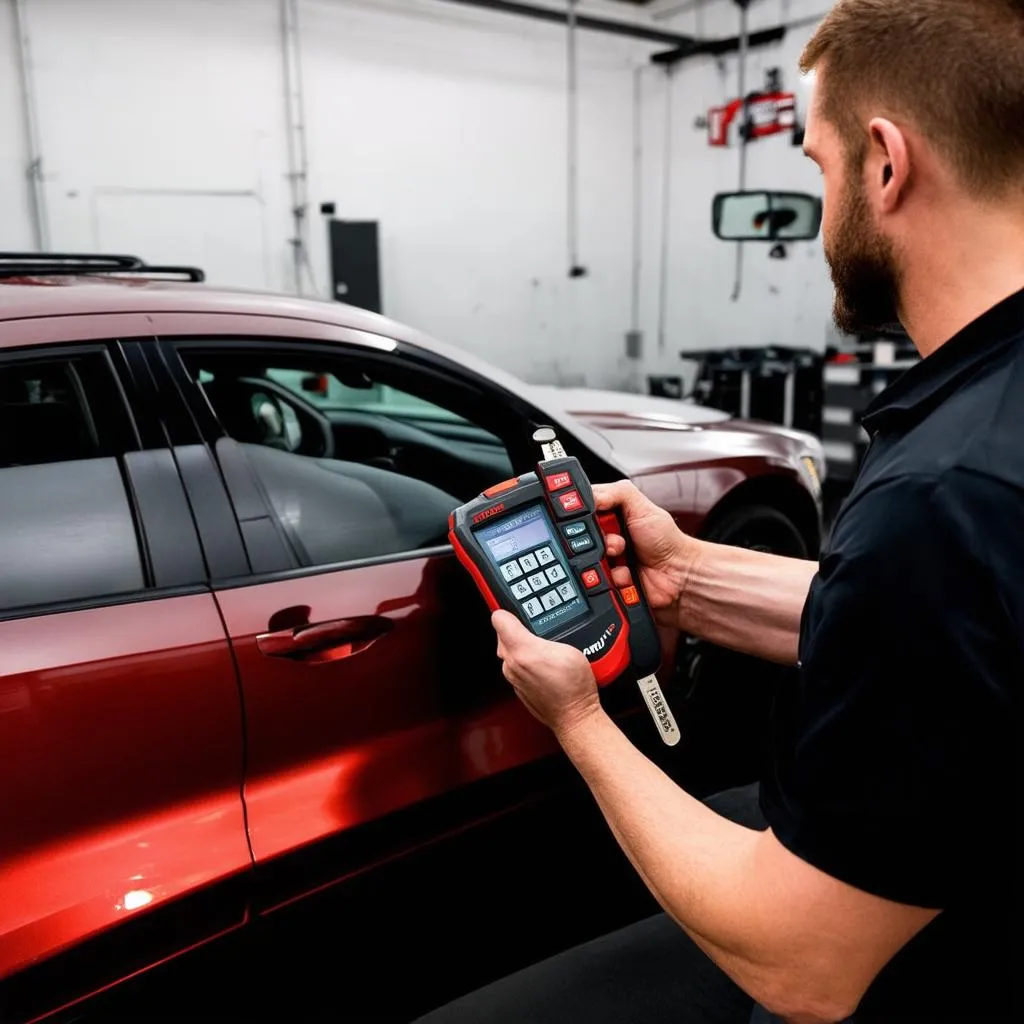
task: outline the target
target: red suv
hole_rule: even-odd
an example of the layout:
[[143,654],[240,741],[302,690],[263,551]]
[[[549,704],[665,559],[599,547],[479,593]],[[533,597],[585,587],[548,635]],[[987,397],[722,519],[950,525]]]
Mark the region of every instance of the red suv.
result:
[[[0,969],[9,1016],[36,1017],[340,879],[520,801],[515,770],[550,757],[556,747],[501,681],[484,606],[445,541],[451,507],[537,461],[531,433],[549,423],[597,482],[628,475],[691,532],[801,556],[817,550],[821,446],[807,435],[738,422],[707,409],[634,396],[535,388],[386,319],[341,305],[212,290],[139,265],[111,275],[87,261],[28,270],[16,259],[0,260],[0,559]],[[667,659],[667,686],[675,669],[693,678],[698,648]],[[358,842],[369,822],[393,823],[387,844]],[[733,728],[718,756],[743,756]]]

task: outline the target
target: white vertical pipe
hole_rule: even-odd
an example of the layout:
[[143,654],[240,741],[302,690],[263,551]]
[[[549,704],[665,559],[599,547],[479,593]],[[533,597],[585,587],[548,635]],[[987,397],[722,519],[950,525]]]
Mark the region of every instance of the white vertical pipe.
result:
[[570,272],[580,266],[578,230],[578,200],[579,192],[578,179],[579,147],[577,21],[576,0],[568,0],[567,33],[567,236]]
[[[748,108],[746,103],[747,91],[747,68],[749,52],[749,0],[737,0],[740,6],[739,67],[739,95],[743,102],[741,126],[741,132],[746,131],[748,119]],[[734,287],[731,301],[738,301],[742,293],[745,249],[743,242],[737,242]],[[748,138],[741,133],[740,144],[739,171],[739,192],[745,191],[747,179]]]
[[643,152],[642,111],[642,76],[646,66],[637,66],[633,73],[633,214],[631,305],[631,328],[633,332],[640,332],[640,303],[642,268],[642,243],[643,239],[642,222],[643,207],[642,200]]
[[37,107],[32,69],[31,46],[27,21],[26,0],[14,0],[14,15],[23,115],[29,158],[26,175],[29,185],[32,222],[35,246],[38,251],[48,251],[50,247],[50,237],[43,171],[43,158],[39,133]]
[[665,78],[664,139],[661,214],[661,244],[659,278],[658,351],[663,353],[666,343],[666,328],[668,285],[668,276],[671,230],[671,206],[673,159],[673,107],[672,103],[673,81],[673,72],[671,66],[666,66]]
[[309,268],[308,241],[308,180],[309,174],[300,42],[298,0],[280,0],[288,157],[288,178],[290,187],[293,236],[290,240],[293,252],[294,289],[299,296],[304,294],[304,270]]

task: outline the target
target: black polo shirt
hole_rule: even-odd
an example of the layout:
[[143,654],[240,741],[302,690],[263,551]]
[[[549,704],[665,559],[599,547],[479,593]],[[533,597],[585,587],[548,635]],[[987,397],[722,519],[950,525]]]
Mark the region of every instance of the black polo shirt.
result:
[[774,764],[762,786],[762,810],[779,840],[795,854],[839,880],[890,900],[944,911],[888,963],[865,997],[856,1021],[909,1019],[973,1021],[1008,1018],[1020,1005],[1018,876],[1021,854],[1016,826],[1021,804],[1015,757],[1024,666],[1024,291],[991,310],[914,368],[875,401],[862,421],[873,439],[856,484],[840,514],[804,610],[797,677],[777,695],[774,719]]

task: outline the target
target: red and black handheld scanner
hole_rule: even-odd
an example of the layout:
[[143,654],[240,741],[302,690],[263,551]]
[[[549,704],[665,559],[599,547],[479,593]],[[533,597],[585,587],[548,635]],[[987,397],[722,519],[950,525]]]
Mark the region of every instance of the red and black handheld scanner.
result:
[[[665,743],[677,743],[680,734],[655,677],[660,661],[660,644],[655,623],[644,594],[628,534],[618,512],[597,513],[590,483],[577,459],[566,455],[551,428],[542,428],[533,437],[541,443],[544,457],[534,472],[498,484],[450,514],[448,535],[459,560],[471,575],[491,609],[510,611],[537,636],[574,646],[588,658],[599,685],[604,686],[627,674],[637,681]],[[612,560],[606,556],[605,533],[618,533],[626,539],[626,553]],[[630,582],[617,588],[610,568],[624,564],[630,569]]]

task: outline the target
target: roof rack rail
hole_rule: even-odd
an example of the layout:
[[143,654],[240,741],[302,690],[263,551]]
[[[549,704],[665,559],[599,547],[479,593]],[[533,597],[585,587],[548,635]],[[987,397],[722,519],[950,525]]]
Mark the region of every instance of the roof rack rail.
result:
[[154,277],[181,277],[189,281],[199,283],[205,281],[205,273],[201,268],[189,266],[148,265],[137,256],[110,254],[15,252],[0,251],[0,278],[7,278],[27,276],[59,276],[70,275],[129,274]]

